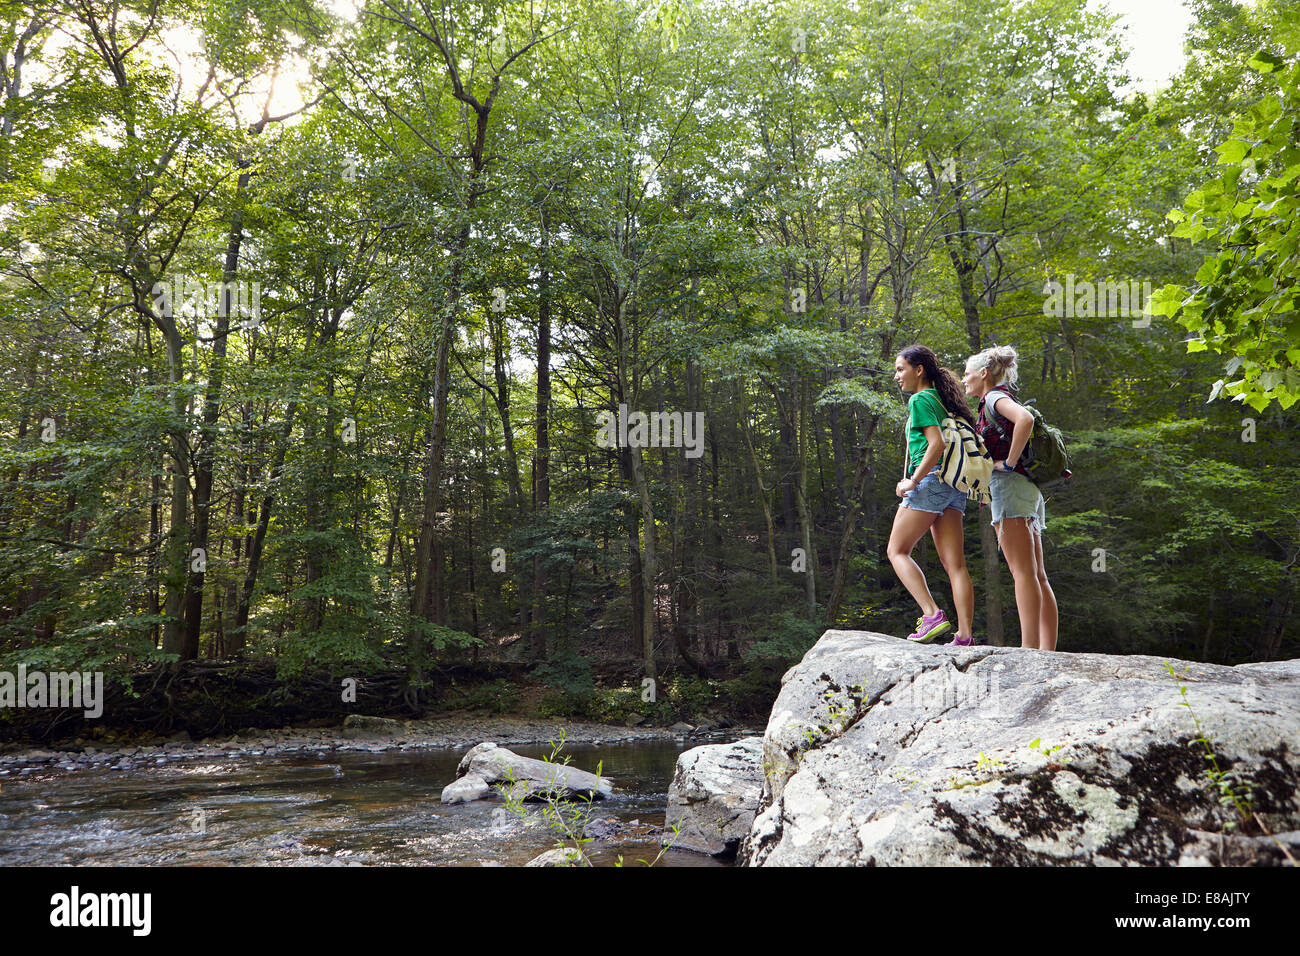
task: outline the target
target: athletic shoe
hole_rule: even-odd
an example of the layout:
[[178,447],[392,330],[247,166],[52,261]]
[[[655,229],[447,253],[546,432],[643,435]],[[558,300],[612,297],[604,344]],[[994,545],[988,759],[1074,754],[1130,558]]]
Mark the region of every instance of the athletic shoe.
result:
[[947,642],[944,646],[973,646],[975,643],[973,637],[963,637],[957,634],[951,642]]
[[928,643],[941,634],[945,633],[951,629],[952,625],[941,607],[932,618],[923,616],[916,621],[917,631],[910,634],[907,639],[919,643]]

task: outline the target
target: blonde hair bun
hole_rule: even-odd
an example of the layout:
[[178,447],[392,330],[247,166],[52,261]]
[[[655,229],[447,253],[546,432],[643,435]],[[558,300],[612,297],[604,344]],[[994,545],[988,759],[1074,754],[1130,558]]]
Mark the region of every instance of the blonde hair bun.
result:
[[990,378],[995,385],[1015,385],[1018,379],[1017,352],[1013,347],[1005,345],[993,345],[967,359],[967,367],[972,370],[988,369]]

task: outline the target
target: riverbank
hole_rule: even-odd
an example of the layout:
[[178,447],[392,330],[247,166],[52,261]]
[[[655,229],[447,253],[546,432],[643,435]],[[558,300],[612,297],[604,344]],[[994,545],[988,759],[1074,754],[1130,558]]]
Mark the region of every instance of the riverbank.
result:
[[37,779],[91,769],[128,772],[198,759],[308,755],[323,756],[330,752],[368,752],[464,749],[489,740],[504,746],[558,742],[562,734],[566,744],[615,744],[654,740],[697,740],[704,744],[745,731],[739,727],[717,730],[678,724],[673,727],[637,727],[545,719],[525,719],[466,715],[407,721],[372,717],[353,716],[342,726],[246,730],[230,735],[193,740],[186,731],[167,737],[86,740],[78,738],[55,746],[34,748],[21,744],[0,745],[0,780]]

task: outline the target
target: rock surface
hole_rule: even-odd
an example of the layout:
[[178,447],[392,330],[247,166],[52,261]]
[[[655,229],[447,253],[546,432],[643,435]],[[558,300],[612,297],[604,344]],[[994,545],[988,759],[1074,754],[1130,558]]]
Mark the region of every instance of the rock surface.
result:
[[441,803],[450,804],[469,802],[487,797],[492,795],[492,788],[484,778],[476,774],[466,774],[444,788],[441,794]]
[[484,742],[470,749],[458,765],[458,779],[443,790],[442,801],[448,803],[478,798],[466,795],[481,789],[480,796],[490,796],[494,784],[513,784],[521,789],[520,798],[526,800],[542,799],[547,792],[554,792],[565,798],[586,798],[601,799],[612,794],[614,788],[609,780],[578,768],[521,756],[492,742]]
[[[1300,660],[1226,667],[1170,660],[1180,679],[1170,675],[1165,658],[1037,651],[1017,648],[920,646],[880,634],[831,630],[785,675],[762,742],[767,771],[758,813],[739,853],[746,865],[1106,865],[1284,861],[1288,842],[1267,837],[1300,831]],[[1203,735],[1211,744],[1220,770],[1233,772],[1246,814],[1232,834],[1240,852],[1219,854],[1217,837],[1239,814],[1208,777]]]
[[343,735],[350,739],[357,739],[375,735],[384,735],[401,734],[410,730],[409,722],[389,718],[367,715],[353,714],[346,717],[343,724]]
[[580,853],[572,848],[561,849],[557,848],[543,853],[528,862],[525,867],[590,866],[590,862]]
[[[731,743],[696,747],[679,755],[668,795],[664,842],[671,842],[673,848],[724,856],[733,856],[749,830],[759,803],[763,782],[763,740],[759,737],[750,737]],[[670,831],[679,824],[680,828],[675,837]]]

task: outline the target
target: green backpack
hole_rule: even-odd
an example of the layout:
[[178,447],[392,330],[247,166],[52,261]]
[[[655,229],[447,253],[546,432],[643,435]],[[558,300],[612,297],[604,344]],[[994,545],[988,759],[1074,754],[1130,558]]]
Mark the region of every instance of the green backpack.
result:
[[[1033,418],[1033,427],[1030,439],[1022,456],[1022,461],[1031,480],[1039,487],[1068,480],[1073,476],[1068,468],[1069,458],[1064,439],[1059,429],[1046,423],[1042,413],[1034,404],[1035,400],[1031,399],[1020,403],[1029,411]],[[1010,441],[1010,434],[997,420],[1002,417],[992,407],[987,420],[1004,440]]]

